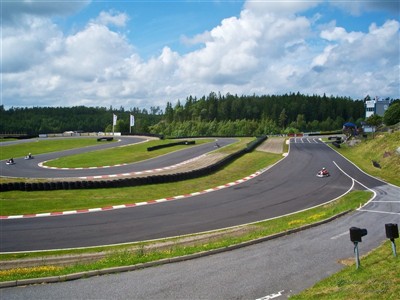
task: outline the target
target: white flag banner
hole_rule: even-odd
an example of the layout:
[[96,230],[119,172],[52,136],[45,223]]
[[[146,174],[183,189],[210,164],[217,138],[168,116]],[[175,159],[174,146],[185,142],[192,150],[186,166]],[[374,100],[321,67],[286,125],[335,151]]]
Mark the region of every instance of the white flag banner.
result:
[[113,114],[113,126],[116,125],[117,121],[117,115]]
[[135,122],[135,119],[133,115],[130,115],[130,125],[131,127],[134,126]]

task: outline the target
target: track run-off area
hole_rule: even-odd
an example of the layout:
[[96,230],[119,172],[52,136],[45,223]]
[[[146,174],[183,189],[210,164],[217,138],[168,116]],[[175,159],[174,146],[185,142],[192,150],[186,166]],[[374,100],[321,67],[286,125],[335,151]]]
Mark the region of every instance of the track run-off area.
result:
[[[237,182],[205,192],[201,188],[191,194],[165,201],[150,201],[156,205],[137,205],[121,209],[97,210],[89,213],[61,215],[49,217],[25,218],[0,219],[1,232],[0,243],[0,252],[29,251],[86,247],[143,241],[215,230],[259,221],[292,213],[313,207],[330,201],[354,189],[369,189],[375,192],[375,198],[361,210],[393,215],[400,219],[400,208],[396,196],[400,195],[399,188],[389,185],[364,173],[350,162],[330,148],[318,138],[290,138],[289,154],[273,167],[262,170],[243,181],[238,178]],[[33,177],[37,178],[52,177],[63,177],[67,174],[72,177],[99,176],[163,168],[192,159],[214,150],[214,143],[208,143],[144,162],[128,165],[104,168],[77,170],[58,170],[42,168],[37,163],[58,157],[79,153],[78,149],[35,156],[35,160],[26,161],[27,168],[14,168],[16,177]],[[324,166],[330,171],[331,177],[319,178],[314,175]],[[234,139],[218,139],[221,146],[234,142]]]

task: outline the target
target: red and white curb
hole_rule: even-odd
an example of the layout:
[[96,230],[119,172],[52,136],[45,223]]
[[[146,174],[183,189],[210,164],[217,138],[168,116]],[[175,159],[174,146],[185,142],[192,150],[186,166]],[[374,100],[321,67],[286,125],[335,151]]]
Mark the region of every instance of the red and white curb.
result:
[[124,166],[128,164],[118,164],[110,166],[89,167],[83,168],[85,167],[71,168],[64,168],[54,167],[43,165],[49,161],[44,161],[39,163],[38,162],[38,166],[42,168],[48,169],[59,170],[86,170],[97,169],[101,169],[115,167]]
[[265,172],[269,168],[266,168],[239,180],[212,188],[197,192],[165,198],[154,200],[129,204],[125,204],[112,206],[108,206],[100,208],[96,208],[75,210],[58,212],[54,212],[34,214],[15,215],[7,216],[0,216],[0,219],[9,219],[32,218],[39,217],[62,216],[76,214],[96,212],[127,208],[135,207],[166,202],[181,199],[216,191],[243,183]]

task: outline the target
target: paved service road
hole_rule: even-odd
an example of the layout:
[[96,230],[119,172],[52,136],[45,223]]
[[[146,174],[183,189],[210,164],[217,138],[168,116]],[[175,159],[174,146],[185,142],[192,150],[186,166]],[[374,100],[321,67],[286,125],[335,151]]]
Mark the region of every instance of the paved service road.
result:
[[[293,212],[323,203],[341,195],[350,189],[353,183],[351,179],[339,170],[333,162],[334,161],[347,172],[372,187],[380,186],[381,182],[366,175],[317,139],[307,140],[298,143],[297,139],[293,139],[289,156],[272,168],[253,179],[233,187],[193,197],[151,205],[93,213],[51,217],[1,220],[2,233],[0,247],[1,252],[54,249],[102,245],[154,239],[223,228],[261,220]],[[315,176],[318,170],[325,165],[332,174],[327,178],[319,178]]]
[[[0,293],[4,299],[124,299],[283,299],[313,285],[320,280],[338,271],[343,267],[338,261],[347,258],[354,259],[353,246],[349,238],[349,228],[353,226],[367,228],[368,234],[359,245],[360,256],[365,254],[386,239],[384,223],[400,223],[400,189],[369,177],[339,158],[332,150],[326,154],[343,166],[345,171],[359,177],[361,183],[374,190],[377,194],[373,201],[358,211],[327,224],[277,239],[240,249],[184,262],[171,264],[130,272],[61,283],[2,289]],[[292,145],[292,150],[296,149],[300,152],[309,153],[312,145]],[[371,298],[382,299],[381,291],[368,291]]]

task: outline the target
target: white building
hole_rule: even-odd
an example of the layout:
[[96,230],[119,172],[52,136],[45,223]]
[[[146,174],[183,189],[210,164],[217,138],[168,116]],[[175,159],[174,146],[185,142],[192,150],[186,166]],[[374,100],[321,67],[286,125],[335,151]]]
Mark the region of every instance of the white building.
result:
[[392,101],[386,100],[378,100],[377,99],[373,100],[365,101],[365,118],[367,118],[374,114],[381,116],[383,116],[385,112],[388,108],[391,102]]

